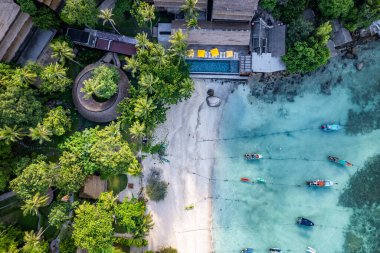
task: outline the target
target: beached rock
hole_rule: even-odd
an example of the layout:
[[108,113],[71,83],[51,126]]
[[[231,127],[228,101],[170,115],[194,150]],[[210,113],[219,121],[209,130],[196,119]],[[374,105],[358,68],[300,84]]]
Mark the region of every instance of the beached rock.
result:
[[321,93],[325,94],[326,95],[331,95],[331,81],[328,81],[321,84]]
[[213,89],[209,89],[208,91],[207,89],[207,95],[210,96],[214,96],[214,90]]
[[345,57],[348,59],[354,59],[355,57],[355,55],[349,52],[347,53],[346,53]]
[[364,65],[364,63],[362,62],[358,62],[360,63],[356,63],[356,68],[359,72],[360,71],[363,69]]
[[208,96],[206,99],[206,101],[208,105],[208,106],[213,107],[219,107],[221,103],[221,99],[219,97],[215,96]]

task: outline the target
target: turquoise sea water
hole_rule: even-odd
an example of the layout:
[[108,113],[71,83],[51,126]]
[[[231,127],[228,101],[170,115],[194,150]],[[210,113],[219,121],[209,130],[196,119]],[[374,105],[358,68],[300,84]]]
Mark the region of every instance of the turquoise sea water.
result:
[[[378,181],[374,182],[373,171],[379,174],[380,168],[380,160],[373,157],[380,153],[380,42],[374,42],[359,48],[357,60],[334,59],[325,69],[301,78],[298,85],[293,79],[280,81],[283,88],[289,86],[295,95],[294,102],[290,102],[286,91],[280,91],[274,96],[271,103],[251,94],[251,86],[239,86],[229,98],[225,106],[218,140],[207,140],[217,142],[216,161],[214,171],[215,182],[213,192],[213,240],[215,252],[237,252],[244,247],[252,247],[257,252],[268,252],[269,247],[280,247],[285,252],[305,252],[308,245],[320,252],[330,253],[353,252],[380,252],[375,247],[379,240],[380,221],[379,196],[370,196],[378,193]],[[339,183],[330,189],[312,189],[305,186],[305,180],[326,179]],[[346,125],[340,132],[329,133],[322,132],[319,128],[320,124],[334,122]],[[350,161],[355,166],[346,168],[333,164],[326,159],[329,154]],[[299,215],[314,221],[316,225],[311,228],[300,227],[294,223]],[[260,177],[267,180],[267,184],[247,184],[238,181],[242,176],[254,179]],[[261,153],[264,158],[259,161],[245,161],[243,155],[247,152]],[[321,84],[331,81],[331,95],[321,94]],[[354,64],[362,61],[364,65],[363,71],[357,71]],[[366,173],[366,164],[372,161],[373,165],[370,174]],[[372,214],[365,211],[366,205],[372,205]],[[374,188],[361,186],[361,182],[368,186],[366,180],[372,184]],[[256,87],[264,84],[252,83]]]

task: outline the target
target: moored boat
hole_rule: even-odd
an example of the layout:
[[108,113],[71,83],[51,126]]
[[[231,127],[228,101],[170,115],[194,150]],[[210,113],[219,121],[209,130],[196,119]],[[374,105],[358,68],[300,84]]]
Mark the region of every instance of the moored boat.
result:
[[239,181],[246,182],[251,182],[249,178],[244,177],[239,179],[241,180]]
[[246,249],[242,249],[241,252],[242,253],[253,253],[253,248],[244,248]]
[[354,165],[349,162],[345,160],[340,159],[340,158],[332,156],[328,156],[328,160],[341,165],[346,166],[352,166]]
[[313,180],[309,181],[306,181],[306,183],[308,186],[323,187],[330,187],[337,183],[332,182],[334,181],[326,180]]
[[265,184],[266,182],[266,180],[262,178],[258,177],[257,180],[258,183],[262,183]]
[[329,132],[333,131],[337,131],[343,128],[341,125],[337,124],[323,124],[322,126],[321,124],[321,129],[324,131]]
[[278,248],[270,248],[269,251],[271,253],[282,253],[282,250]]
[[253,153],[246,153],[244,156],[246,160],[257,160],[262,158],[263,156],[261,154]]
[[314,223],[310,220],[302,217],[298,217],[297,222],[297,224],[305,226],[314,226]]
[[317,251],[313,248],[309,246],[308,245],[306,252],[309,253],[317,253]]

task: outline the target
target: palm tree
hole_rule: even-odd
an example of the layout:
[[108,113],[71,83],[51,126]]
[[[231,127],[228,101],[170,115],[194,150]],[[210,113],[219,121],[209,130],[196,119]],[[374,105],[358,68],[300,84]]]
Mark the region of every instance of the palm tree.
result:
[[32,140],[39,140],[39,144],[41,144],[45,141],[51,141],[50,136],[52,136],[52,131],[45,126],[39,123],[38,124],[35,128],[30,128],[29,131],[30,131],[29,136]]
[[155,90],[154,86],[159,82],[159,78],[158,77],[154,77],[151,73],[146,74],[146,73],[142,74],[141,73],[140,79],[138,82],[138,83],[141,87],[142,91],[147,92],[145,93],[151,94],[155,92]]
[[146,130],[145,123],[140,123],[139,121],[135,121],[131,127],[129,128],[129,132],[132,138],[136,140],[138,140],[139,147],[139,151],[138,156],[140,159],[142,155],[142,139],[145,135]]
[[150,29],[151,33],[153,33],[152,26],[152,21],[156,18],[155,13],[155,7],[154,5],[146,4],[143,7],[142,11],[141,9],[141,16],[142,16],[144,21],[146,22],[149,21],[150,23]]
[[45,68],[43,72],[44,78],[49,79],[57,79],[61,78],[66,79],[70,80],[66,76],[66,74],[67,68],[65,68],[61,65],[57,63],[54,64],[52,63],[45,67]]
[[14,73],[13,76],[13,81],[18,85],[23,86],[21,87],[26,87],[30,84],[33,84],[35,81],[37,77],[37,73],[33,72],[27,68],[17,68]]
[[9,127],[5,125],[3,129],[2,127],[0,130],[0,140],[3,140],[8,144],[12,142],[17,142],[15,141],[21,140],[24,135],[22,132],[22,129],[17,127],[18,126]]
[[198,20],[196,18],[192,18],[188,20],[187,23],[187,27],[190,28],[198,28]]
[[134,77],[137,72],[137,70],[140,66],[140,64],[136,57],[132,57],[128,58],[127,56],[126,61],[126,66],[125,64],[124,69],[128,71],[129,70],[130,70],[133,77]]
[[100,14],[97,16],[101,19],[103,19],[103,24],[104,26],[107,22],[111,24],[112,28],[119,34],[121,33],[116,29],[115,25],[115,21],[112,18],[113,14],[112,9],[109,9],[107,8],[103,10],[100,10]]
[[34,231],[25,231],[24,238],[25,245],[23,247],[23,252],[30,252],[34,250],[38,249],[41,243],[42,236],[44,232],[40,228],[36,234]]
[[185,13],[185,17],[187,21],[191,20],[192,19],[197,19],[198,15],[198,9],[196,6],[198,2],[198,0],[186,0],[184,4],[181,8],[181,10]]
[[135,38],[136,38],[137,42],[136,46],[139,50],[143,50],[148,49],[148,48],[150,44],[150,42],[146,33],[144,32],[137,34]]
[[47,202],[49,198],[47,195],[40,196],[40,193],[36,193],[31,199],[26,199],[24,204],[21,208],[23,211],[23,215],[25,216],[29,214],[36,215],[38,216],[38,229],[40,229],[40,224],[41,216],[39,210],[40,207],[45,205]]
[[145,124],[143,123],[139,123],[141,122],[137,121],[133,123],[133,124],[129,129],[130,134],[132,138],[137,140],[139,139],[141,140],[145,135],[145,129],[146,131]]
[[57,41],[59,40],[56,41],[51,43],[50,46],[52,49],[53,50],[52,57],[56,58],[63,64],[64,64],[66,59],[67,59],[81,66],[82,65],[74,60],[75,56],[75,55],[73,50],[66,41]]
[[155,44],[151,51],[152,51],[151,54],[152,56],[159,66],[165,65],[166,64],[168,60],[167,58],[168,58],[166,53],[165,50],[162,45],[158,44]]
[[181,62],[181,60],[185,59],[187,45],[185,41],[187,38],[187,34],[184,34],[181,29],[180,29],[175,32],[175,33],[171,35],[171,37],[169,41],[171,44],[170,50],[172,53],[172,55],[180,57],[179,58],[179,62]]
[[146,97],[141,97],[137,99],[135,103],[136,103],[134,110],[134,113],[136,117],[140,117],[141,118],[146,119],[153,110],[157,108],[156,107],[153,103],[153,101],[152,99],[145,96]]

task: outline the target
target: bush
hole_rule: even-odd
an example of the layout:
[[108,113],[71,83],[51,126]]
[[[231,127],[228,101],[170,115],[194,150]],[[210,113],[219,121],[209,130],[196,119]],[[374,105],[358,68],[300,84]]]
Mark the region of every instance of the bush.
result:
[[117,0],[116,5],[115,3],[115,8],[113,10],[114,15],[116,16],[120,16],[124,14],[124,13],[132,8],[132,0]]
[[270,11],[274,11],[273,10],[275,7],[277,3],[277,0],[261,0],[260,3],[261,7],[266,10]]
[[108,66],[102,65],[94,69],[93,77],[83,82],[84,85],[80,92],[85,92],[85,98],[89,98],[94,94],[97,98],[104,99],[110,99],[113,95],[117,93],[118,89],[119,74],[117,68]]
[[288,25],[287,30],[286,42],[288,49],[292,46],[297,42],[301,41],[305,41],[313,32],[315,28],[314,27],[312,23],[306,20],[302,17],[299,17],[299,18],[293,21]]
[[179,252],[175,249],[171,247],[168,247],[160,249],[159,253],[177,253]]
[[53,11],[46,7],[41,7],[43,8],[39,8],[35,16],[33,16],[33,22],[38,28],[43,29],[57,28],[59,25],[60,24],[59,19],[58,19]]
[[345,17],[347,16],[354,5],[353,0],[320,0],[318,4],[318,6],[320,10],[323,15],[324,16],[328,18],[334,18]]
[[147,183],[146,192],[149,198],[154,201],[158,201],[162,200],[166,197],[168,184],[164,181],[161,181],[161,175],[160,171],[156,169],[152,169],[148,177]]
[[33,0],[17,0],[17,3],[20,5],[22,12],[27,13],[32,16],[34,16],[36,14],[37,10],[37,8]]
[[284,4],[277,4],[273,12],[274,16],[278,19],[288,24],[298,18],[303,12],[306,7],[308,1],[304,0],[289,0]]

